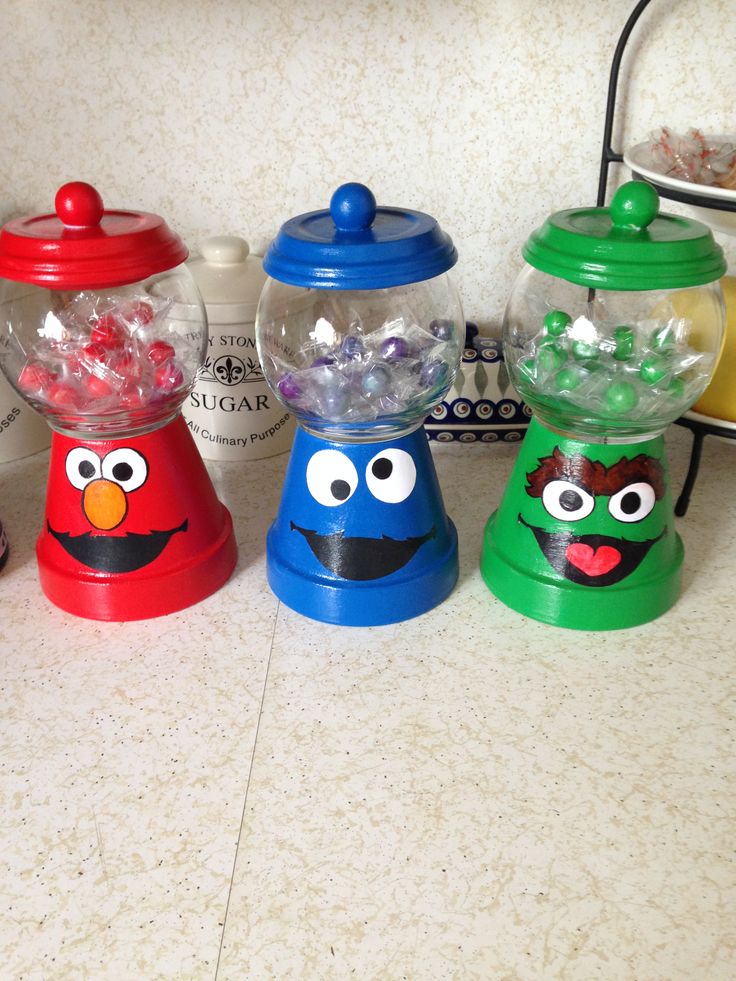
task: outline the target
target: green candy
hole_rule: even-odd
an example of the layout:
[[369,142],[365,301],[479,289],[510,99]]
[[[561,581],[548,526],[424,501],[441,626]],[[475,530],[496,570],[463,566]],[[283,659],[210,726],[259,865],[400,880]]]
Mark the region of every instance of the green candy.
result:
[[608,388],[605,394],[606,404],[611,411],[620,414],[626,413],[635,407],[638,402],[638,395],[633,385],[627,382],[614,382]]
[[571,366],[564,368],[557,373],[554,379],[554,383],[556,388],[559,392],[572,391],[576,389],[580,384],[582,380],[582,376],[580,370],[575,366]]
[[534,359],[530,357],[519,362],[518,369],[523,378],[533,382],[536,377],[536,363]]
[[685,396],[686,386],[684,380],[678,377],[674,377],[671,381],[666,390],[669,395],[674,399],[679,400]]
[[614,329],[613,335],[616,345],[615,351],[613,355],[614,359],[620,361],[628,361],[632,356],[634,347],[635,335],[634,331],[631,327],[625,326],[620,326]]
[[565,311],[554,310],[547,313],[544,318],[543,322],[545,330],[548,334],[554,337],[558,337],[564,334],[566,329],[573,320]]
[[590,360],[584,361],[579,366],[584,369],[587,373],[595,373],[603,370],[603,366],[600,361],[596,360]]
[[537,367],[540,372],[545,375],[555,372],[563,366],[566,360],[565,352],[555,345],[548,344],[540,348],[537,353]]
[[572,353],[574,358],[578,361],[589,361],[597,358],[599,354],[598,345],[582,341],[575,341],[572,346]]
[[675,339],[672,331],[667,324],[654,330],[650,338],[650,345],[653,350],[660,351],[673,347],[675,343]]
[[641,362],[639,374],[643,381],[650,385],[654,385],[661,381],[666,375],[668,370],[666,363],[662,358],[654,356],[646,358]]

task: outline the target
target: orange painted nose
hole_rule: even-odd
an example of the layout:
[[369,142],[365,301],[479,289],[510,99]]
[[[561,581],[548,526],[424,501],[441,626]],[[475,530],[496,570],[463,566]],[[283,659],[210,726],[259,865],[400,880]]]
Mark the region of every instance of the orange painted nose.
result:
[[96,479],[86,486],[83,494],[82,505],[83,511],[89,522],[96,528],[102,530],[110,530],[118,526],[124,519],[127,513],[127,500],[124,490],[117,484],[104,479]]

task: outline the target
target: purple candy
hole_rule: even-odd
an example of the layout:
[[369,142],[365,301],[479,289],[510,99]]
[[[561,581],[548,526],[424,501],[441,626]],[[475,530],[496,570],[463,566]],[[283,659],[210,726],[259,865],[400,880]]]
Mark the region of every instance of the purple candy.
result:
[[448,371],[446,363],[442,361],[434,360],[423,365],[420,376],[421,383],[428,387],[434,387],[443,383],[446,379]]
[[358,337],[353,335],[347,335],[344,339],[341,346],[341,350],[343,355],[347,360],[352,361],[359,360],[365,353],[365,349],[362,340]]
[[409,353],[409,345],[402,337],[391,336],[382,342],[380,350],[381,356],[388,361],[397,361],[408,357]]
[[339,416],[343,414],[348,406],[349,400],[348,392],[340,388],[326,389],[322,394],[320,399],[322,412],[329,417]]
[[364,374],[361,383],[362,391],[369,396],[379,396],[384,394],[389,388],[391,379],[391,375],[388,369],[379,365],[375,365]]
[[293,401],[299,398],[302,393],[302,389],[292,373],[288,373],[278,382],[278,389],[281,396],[288,401]]
[[336,358],[330,354],[326,356],[321,356],[314,359],[311,363],[311,367],[316,368],[314,367],[326,366],[331,365],[336,363]]
[[452,321],[444,319],[436,319],[431,322],[429,326],[429,332],[440,341],[445,342],[451,340],[453,333],[454,326]]

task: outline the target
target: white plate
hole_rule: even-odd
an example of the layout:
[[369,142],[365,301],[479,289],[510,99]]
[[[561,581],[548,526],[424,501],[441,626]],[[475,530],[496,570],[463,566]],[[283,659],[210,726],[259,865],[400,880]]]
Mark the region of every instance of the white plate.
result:
[[684,413],[685,417],[689,418],[695,421],[715,425],[727,429],[736,431],[736,422],[709,416],[698,412],[691,409]]
[[[736,190],[691,182],[652,170],[649,149],[652,141],[638,144],[624,153],[624,162],[634,172],[648,181],[663,188],[718,201],[736,203]],[[713,208],[702,208],[690,205],[699,219],[716,231],[731,235],[736,235],[736,213]],[[713,135],[705,138],[718,142],[729,142],[736,145],[736,136]]]
[[[648,180],[661,186],[686,193],[695,194],[718,200],[736,202],[736,190],[724,188],[714,185],[706,185],[688,181],[668,175],[652,169],[649,149],[651,141],[634,146],[624,153],[624,162],[633,170]],[[722,136],[719,135],[705,138],[714,142],[732,143],[736,147],[736,136]]]

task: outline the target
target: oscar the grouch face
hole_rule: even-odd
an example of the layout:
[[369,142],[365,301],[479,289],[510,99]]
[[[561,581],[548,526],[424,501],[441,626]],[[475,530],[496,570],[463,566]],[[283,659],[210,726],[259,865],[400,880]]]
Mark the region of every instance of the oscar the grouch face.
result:
[[667,532],[662,500],[665,495],[665,477],[662,463],[657,459],[642,453],[630,459],[625,457],[608,467],[581,454],[566,455],[556,446],[552,454],[540,459],[537,468],[526,475],[526,494],[531,499],[518,515],[518,522],[530,531],[547,562],[557,573],[573,583],[592,587],[611,586],[634,574],[651,549]]

